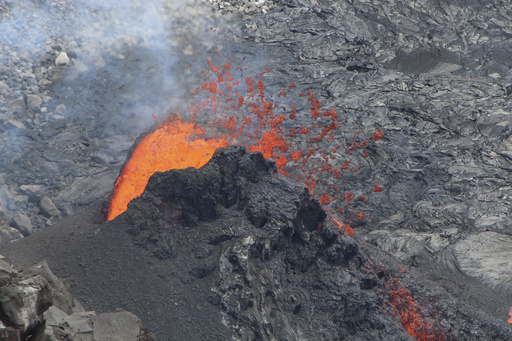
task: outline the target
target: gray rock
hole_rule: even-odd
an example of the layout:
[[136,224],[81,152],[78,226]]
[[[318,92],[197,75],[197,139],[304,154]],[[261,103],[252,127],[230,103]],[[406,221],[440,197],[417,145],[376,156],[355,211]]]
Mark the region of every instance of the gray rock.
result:
[[14,215],[7,207],[3,206],[0,203],[0,226],[3,225],[10,225],[12,222]]
[[44,320],[42,314],[45,311],[52,305],[52,295],[47,281],[41,276],[34,277],[25,279],[3,287],[0,293],[0,308],[4,321],[9,321],[9,326],[18,329],[22,334],[31,329],[38,330]]
[[60,327],[68,330],[75,335],[78,334],[92,339],[93,331],[92,323],[91,318],[96,314],[93,312],[84,312],[80,313],[74,313],[64,318],[59,325]]
[[393,231],[383,230],[376,230],[371,232],[366,236],[367,240],[377,244],[384,250],[401,260],[406,261],[425,254],[434,254],[438,253],[445,248],[450,245],[450,241],[446,236],[434,233],[420,233],[407,230],[397,230]]
[[60,113],[64,112],[66,109],[66,105],[61,103],[62,104],[57,105],[55,109],[55,112]]
[[50,216],[59,216],[61,213],[50,198],[48,196],[44,196],[41,200],[40,202],[40,206],[44,213]]
[[152,334],[145,330],[141,330],[140,320],[134,315],[124,310],[113,313],[107,313],[97,316],[93,311],[85,312],[80,304],[71,304],[73,299],[63,284],[52,272],[45,261],[22,272],[19,272],[8,264],[0,254],[0,340],[13,341],[19,341],[27,339],[32,335],[31,340],[58,341],[62,340],[75,341],[123,341],[127,340],[140,341],[154,341]]
[[42,88],[49,88],[53,83],[53,82],[45,78],[41,79],[38,83],[38,86]]
[[30,200],[38,202],[37,201],[39,197],[40,199],[43,195],[43,186],[39,185],[22,185],[18,187],[20,191],[28,196]]
[[79,73],[85,72],[85,71],[89,70],[89,69],[86,64],[85,64],[81,61],[77,59],[73,59],[72,61],[73,65],[72,71]]
[[27,95],[27,100],[26,98],[28,109],[34,112],[39,112],[41,111],[41,107],[43,103],[43,101],[41,97],[39,95],[31,94],[32,95]]
[[133,314],[127,311],[120,311],[113,313],[103,313],[97,316],[92,317],[92,321],[94,330],[93,334],[95,340],[100,341],[138,341],[138,338],[141,332],[141,322],[139,318]]
[[53,305],[63,311],[68,315],[72,314],[76,312],[83,312],[83,309],[81,305],[76,305],[73,298],[65,286],[59,278],[57,278],[48,266],[47,262],[44,260],[38,264],[24,271],[26,275],[39,276],[43,277],[47,282],[52,292],[53,301]]
[[70,60],[66,52],[61,52],[57,57],[55,61],[55,64],[56,66],[69,65]]
[[59,325],[64,319],[68,317],[68,316],[65,312],[54,306],[50,306],[48,310],[44,312],[43,316],[45,320],[47,326],[59,326]]
[[471,235],[455,244],[454,249],[454,254],[461,270],[470,276],[480,279],[486,284],[494,289],[506,291],[512,290],[512,264],[509,259],[512,259],[512,236],[503,235],[495,232],[488,231]]
[[33,230],[33,226],[31,221],[29,217],[25,214],[21,213],[17,213],[14,217],[13,222],[15,227],[25,236],[32,234]]
[[11,327],[6,327],[0,320],[0,340],[7,341],[21,341],[21,337],[20,332],[19,330]]
[[9,87],[5,82],[0,81],[0,95],[6,95],[8,92],[10,88]]
[[24,110],[26,107],[25,99],[23,98],[20,98],[13,100],[10,102],[10,106],[14,111],[19,110]]
[[29,195],[37,195],[41,193],[43,189],[44,188],[40,185],[23,185],[19,186],[19,188],[20,190]]
[[9,119],[7,123],[7,126],[16,127],[14,128],[25,130],[27,129],[26,125],[22,122],[14,119]]
[[48,70],[48,80],[53,82],[54,81],[62,79],[65,76],[66,72],[66,67],[64,66],[53,66],[55,67],[50,67]]
[[23,234],[18,230],[10,226],[6,225],[0,225],[0,246],[8,244],[12,242],[13,241],[18,240],[23,238]]
[[0,257],[0,273],[6,274],[4,273],[11,274],[16,274],[17,272],[11,265],[4,260],[3,261],[1,254]]

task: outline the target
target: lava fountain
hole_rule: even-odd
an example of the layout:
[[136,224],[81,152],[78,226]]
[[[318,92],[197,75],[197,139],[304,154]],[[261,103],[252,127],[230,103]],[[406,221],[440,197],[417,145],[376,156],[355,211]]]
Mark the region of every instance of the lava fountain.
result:
[[[367,147],[386,137],[378,126],[368,137],[360,138],[361,130],[349,134],[350,138],[345,138],[347,130],[340,130],[346,124],[340,117],[335,107],[322,111],[322,105],[311,91],[298,94],[297,102],[291,101],[286,91],[296,87],[293,83],[287,87],[278,90],[276,95],[266,92],[262,79],[269,69],[261,73],[257,81],[250,77],[244,77],[242,67],[235,68],[241,74],[234,79],[231,75],[232,68],[228,61],[217,67],[207,59],[208,68],[198,78],[199,85],[193,94],[201,99],[192,103],[188,112],[179,117],[171,116],[159,124],[155,131],[148,134],[139,143],[117,179],[108,211],[108,220],[112,220],[125,211],[129,202],[142,194],[151,175],[156,172],[192,167],[199,168],[209,161],[217,148],[240,143],[252,152],[260,151],[266,158],[274,158],[278,172],[303,184],[313,196],[317,198],[341,234],[353,236],[355,232],[351,225],[365,218],[362,208],[366,204],[369,195],[383,192],[386,188],[374,180],[372,187],[358,193],[342,190],[344,172],[355,173],[364,167],[364,160],[369,157]],[[420,308],[411,296],[410,292],[395,278],[387,284],[388,300],[404,328],[418,340],[445,340],[443,334],[431,325],[425,322]],[[301,98],[309,103],[307,110],[297,110]],[[285,98],[288,105],[278,102],[281,98]]]
[[[271,70],[264,70],[257,79],[244,76],[242,67],[235,68],[241,74],[234,78],[230,75],[234,70],[228,61],[217,66],[207,58],[207,70],[201,72],[194,94],[199,100],[192,103],[188,112],[179,117],[170,118],[160,124],[154,132],[147,135],[138,145],[117,180],[108,211],[107,220],[112,220],[126,210],[129,202],[142,194],[152,173],[191,167],[200,167],[208,162],[217,148],[236,143],[241,144],[251,151],[260,152],[267,158],[273,158],[280,173],[304,184],[309,190],[324,206],[327,212],[338,217],[340,232],[352,235],[353,231],[349,224],[364,218],[361,207],[366,203],[368,197],[363,193],[356,194],[338,194],[343,183],[343,172],[357,173],[363,166],[361,160],[368,157],[366,146],[384,138],[384,133],[377,126],[372,135],[361,139],[359,129],[348,139],[344,139],[345,131],[340,130],[345,123],[334,107],[322,112],[322,105],[311,91],[300,93],[295,101],[288,99],[287,90],[294,89],[295,83],[277,90],[275,95],[266,91],[262,77]],[[305,101],[309,108],[300,112],[295,108]],[[381,192],[384,188],[376,183],[373,192]],[[345,144],[338,144],[341,138]],[[368,189],[365,193],[370,194],[372,190]]]

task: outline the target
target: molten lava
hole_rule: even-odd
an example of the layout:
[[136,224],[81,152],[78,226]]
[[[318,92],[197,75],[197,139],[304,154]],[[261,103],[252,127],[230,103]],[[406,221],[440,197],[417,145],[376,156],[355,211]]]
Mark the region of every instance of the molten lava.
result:
[[[344,139],[345,131],[341,130],[345,123],[334,106],[322,112],[322,105],[311,91],[298,94],[297,103],[302,99],[309,103],[309,114],[298,111],[286,91],[296,88],[294,83],[277,91],[277,96],[266,92],[262,78],[271,70],[264,70],[256,80],[244,75],[241,67],[234,68],[227,61],[216,65],[207,58],[208,70],[201,72],[194,94],[199,100],[191,104],[189,112],[184,114],[185,120],[178,118],[170,119],[144,138],[139,144],[116,182],[113,196],[111,200],[107,219],[111,220],[126,210],[129,202],[142,194],[152,173],[191,167],[200,167],[208,162],[217,148],[235,143],[244,145],[248,150],[261,152],[264,156],[275,160],[278,172],[304,184],[312,194],[325,206],[325,210],[333,215],[345,215],[343,223],[338,221],[339,231],[352,236],[354,232],[349,224],[361,220],[364,216],[360,208],[366,203],[367,195],[360,193],[341,192],[343,171],[354,173],[363,167],[361,160],[368,157],[366,146],[385,137],[378,126],[371,136],[362,139],[358,138],[359,130],[354,133],[351,139]],[[383,191],[384,187],[375,183],[373,192]],[[231,76],[237,69],[241,74],[236,77]],[[287,104],[280,103],[278,98],[283,98]],[[340,158],[342,150],[347,154]],[[363,193],[372,193],[370,188]]]
[[156,131],[147,135],[138,145],[116,181],[114,192],[111,201],[107,219],[112,220],[126,210],[129,202],[142,194],[152,174],[156,172],[163,172],[173,169],[182,169],[190,167],[199,168],[208,162],[217,148],[227,146],[226,139],[215,140],[217,139],[206,140],[194,137],[203,133],[192,123],[185,123],[177,116],[162,123]]
[[[199,96],[200,100],[192,104],[186,121],[176,117],[169,118],[140,142],[116,182],[108,213],[109,221],[125,211],[129,202],[142,194],[152,173],[191,167],[199,168],[209,161],[217,148],[235,143],[244,145],[248,150],[261,152],[266,158],[273,158],[276,162],[278,172],[300,182],[317,198],[336,225],[340,234],[355,235],[351,225],[365,218],[362,209],[370,196],[384,191],[385,187],[377,182],[365,190],[341,191],[343,171],[355,173],[363,167],[364,159],[369,157],[366,147],[386,137],[378,126],[371,135],[363,139],[358,138],[359,130],[348,135],[345,130],[341,130],[345,123],[334,107],[322,112],[322,106],[311,91],[300,93],[298,101],[303,97],[309,102],[309,114],[298,111],[285,90],[295,89],[295,84],[278,90],[277,98],[264,92],[263,77],[270,69],[261,73],[256,83],[253,78],[244,76],[242,67],[234,68],[227,62],[215,67],[212,61],[207,60],[209,70],[201,72],[194,94]],[[425,322],[421,310],[407,289],[395,279],[386,285],[389,301],[404,328],[418,340],[445,340],[443,334],[434,326]],[[231,77],[235,69],[241,72],[240,77]],[[287,105],[277,102],[278,98],[286,99]],[[344,219],[337,219],[341,215]]]
[[387,282],[389,301],[405,330],[418,341],[443,341],[447,339],[440,330],[438,326],[426,322],[421,309],[419,305],[416,303],[409,290],[400,284],[398,278],[393,278],[393,281]]

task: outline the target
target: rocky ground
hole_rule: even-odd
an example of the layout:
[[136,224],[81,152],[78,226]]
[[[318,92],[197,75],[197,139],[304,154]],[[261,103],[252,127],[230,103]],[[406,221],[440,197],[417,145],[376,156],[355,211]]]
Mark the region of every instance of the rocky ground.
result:
[[70,279],[62,281],[54,275],[45,260],[21,272],[13,267],[2,258],[0,262],[0,314],[3,318],[0,322],[0,339],[6,341],[35,340],[55,341],[60,340],[109,340],[152,341],[156,340],[155,336],[147,330],[142,328],[140,319],[132,313],[122,310],[97,315],[94,311],[85,311],[82,306],[70,293],[75,282]]
[[512,149],[510,108],[512,9],[508,2],[490,1],[242,1],[110,3],[71,1],[0,1],[1,38],[0,65],[0,226],[2,245],[33,233],[106,200],[135,137],[153,124],[152,113],[159,117],[186,107],[195,78],[207,55],[224,53],[245,60],[246,73],[256,75],[269,66],[273,71],[265,76],[270,89],[297,83],[297,91],[313,90],[326,108],[336,106],[346,121],[364,129],[379,125],[387,136],[369,156],[368,170],[351,178],[346,188],[357,193],[376,180],[386,189],[368,203],[367,213],[372,219],[357,227],[355,237],[398,258],[408,269],[415,269],[460,300],[506,324],[511,303],[509,266],[510,210]]
[[84,303],[101,311],[119,307],[136,313],[160,340],[413,340],[402,324],[417,331],[419,339],[445,339],[504,340],[512,337],[512,332],[506,323],[451,296],[418,273],[401,271],[396,261],[374,248],[339,232],[338,227],[328,221],[320,205],[303,186],[277,173],[275,164],[259,154],[248,153],[241,147],[220,148],[209,163],[198,170],[192,168],[154,174],[143,195],[130,204],[128,211],[113,221],[98,223],[97,207],[2,248],[6,257],[22,267],[45,259],[60,275],[76,279],[75,293]]

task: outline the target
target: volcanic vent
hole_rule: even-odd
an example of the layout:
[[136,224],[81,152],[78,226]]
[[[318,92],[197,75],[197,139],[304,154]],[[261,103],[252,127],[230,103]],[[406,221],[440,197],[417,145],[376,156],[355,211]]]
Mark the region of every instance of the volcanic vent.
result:
[[[355,129],[353,125],[346,126],[344,118],[338,112],[336,107],[324,108],[312,91],[295,91],[295,83],[277,90],[266,90],[263,77],[272,72],[268,68],[260,74],[257,81],[244,74],[244,69],[234,58],[221,62],[225,57],[218,58],[214,55],[215,59],[207,59],[207,69],[202,71],[198,79],[199,85],[194,92],[196,101],[189,107],[189,111],[181,116],[171,115],[162,122],[157,123],[152,131],[141,135],[116,182],[114,192],[109,204],[107,220],[111,220],[126,210],[128,202],[142,194],[150,176],[155,172],[190,167],[198,168],[208,161],[216,148],[232,144],[243,144],[248,150],[262,152],[266,158],[273,158],[276,162],[278,172],[301,183],[323,204],[342,233],[353,235],[354,231],[349,224],[355,223],[360,224],[365,217],[363,210],[370,194],[382,192],[384,187],[374,180],[372,189],[367,180],[374,174],[367,168],[373,164],[369,157],[377,147],[375,143],[386,136],[378,126],[370,133]],[[342,191],[346,186],[346,179],[351,181],[346,192]]]

